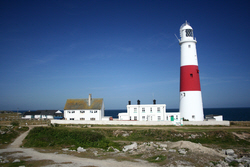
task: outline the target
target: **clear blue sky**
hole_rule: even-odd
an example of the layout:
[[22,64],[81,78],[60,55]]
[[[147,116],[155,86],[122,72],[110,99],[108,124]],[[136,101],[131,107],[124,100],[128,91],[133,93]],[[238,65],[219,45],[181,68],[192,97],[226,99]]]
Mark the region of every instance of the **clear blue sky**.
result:
[[0,0],[0,9],[0,110],[16,110],[63,109],[67,98],[87,98],[90,92],[93,98],[104,98],[105,109],[125,109],[129,99],[134,105],[139,98],[142,104],[151,104],[154,97],[160,104],[166,104],[168,108],[179,108],[180,46],[174,34],[179,37],[179,28],[187,20],[194,29],[194,34],[197,40],[197,50],[200,73],[203,102],[205,108],[222,107],[250,107],[250,54],[249,40],[250,36],[250,23],[249,0],[229,0],[225,1],[211,0],[170,1],[160,0],[116,0],[112,1],[96,0],[83,0],[79,1],[61,0]]

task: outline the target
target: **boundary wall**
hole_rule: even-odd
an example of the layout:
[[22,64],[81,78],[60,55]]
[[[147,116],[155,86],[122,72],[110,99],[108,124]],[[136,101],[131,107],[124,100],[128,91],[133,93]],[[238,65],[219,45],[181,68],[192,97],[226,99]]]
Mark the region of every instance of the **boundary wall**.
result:
[[[98,120],[93,121],[89,121],[83,120],[85,121],[71,120],[51,120],[51,124],[79,124],[98,125],[175,125],[175,123],[174,121],[170,122],[172,121],[115,121],[117,120],[109,121],[96,121]],[[183,121],[183,126],[187,125],[206,126],[213,126],[217,125],[222,126],[230,126],[230,121]]]

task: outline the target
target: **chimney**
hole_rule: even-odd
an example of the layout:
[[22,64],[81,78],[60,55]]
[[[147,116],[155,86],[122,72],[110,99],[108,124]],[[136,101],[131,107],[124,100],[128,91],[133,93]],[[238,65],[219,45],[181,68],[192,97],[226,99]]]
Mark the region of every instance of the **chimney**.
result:
[[154,104],[156,104],[156,100],[154,98],[153,103]]
[[140,100],[137,100],[137,105],[140,105]]
[[129,99],[128,104],[129,105],[131,105],[131,101]]
[[89,94],[88,100],[88,104],[90,107],[92,100],[92,96],[93,95]]

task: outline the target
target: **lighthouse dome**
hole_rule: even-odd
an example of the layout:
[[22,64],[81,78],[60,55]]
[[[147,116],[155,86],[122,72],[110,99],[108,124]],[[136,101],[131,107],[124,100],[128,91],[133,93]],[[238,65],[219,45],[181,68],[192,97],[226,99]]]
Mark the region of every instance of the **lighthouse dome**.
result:
[[187,21],[180,27],[180,33],[181,41],[188,40],[194,40],[193,31],[192,27],[191,27]]

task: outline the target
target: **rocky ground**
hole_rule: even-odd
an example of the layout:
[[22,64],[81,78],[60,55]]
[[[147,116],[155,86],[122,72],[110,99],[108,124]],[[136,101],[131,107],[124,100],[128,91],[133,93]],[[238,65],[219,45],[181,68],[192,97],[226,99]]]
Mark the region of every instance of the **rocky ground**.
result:
[[[126,143],[122,151],[120,151],[112,147],[110,147],[106,150],[95,148],[90,148],[86,149],[78,146],[77,150],[70,150],[70,148],[64,148],[60,150],[39,149],[35,150],[30,148],[19,148],[28,133],[28,131],[21,135],[11,144],[6,148],[0,150],[0,166],[10,166],[10,164],[17,164],[14,166],[46,166],[50,167],[69,166],[96,166],[105,167],[116,166],[123,167],[141,166],[145,167],[150,166],[169,166],[173,167],[196,166],[214,166],[218,167],[237,166],[250,166],[250,159],[249,154],[239,155],[237,151],[229,148],[224,150],[215,148],[209,148],[200,144],[194,143],[189,141],[167,142],[169,141],[161,142],[138,142],[118,141],[121,142]],[[249,139],[247,134],[242,133],[240,137]],[[123,135],[129,135],[128,133]]]

